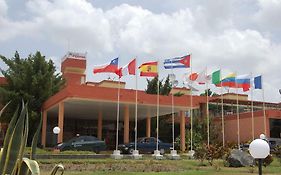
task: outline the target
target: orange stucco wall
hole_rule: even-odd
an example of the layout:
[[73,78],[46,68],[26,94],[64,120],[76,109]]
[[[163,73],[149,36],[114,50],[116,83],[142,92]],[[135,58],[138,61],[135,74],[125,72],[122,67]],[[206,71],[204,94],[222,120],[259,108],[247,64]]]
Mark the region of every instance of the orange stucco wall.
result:
[[[275,118],[276,119],[281,119],[281,111],[279,110],[266,110],[266,131],[264,131],[264,119],[263,112],[262,110],[260,111],[255,111],[254,114],[254,136],[255,138],[259,138],[260,134],[265,133],[269,138],[269,119]],[[241,113],[239,114],[240,134],[240,142],[246,142],[252,139],[252,116],[251,112],[246,112],[248,113]],[[237,132],[238,134],[237,125],[237,118],[236,114],[232,115],[225,115],[225,138],[226,142],[232,142],[237,143],[238,137]],[[219,118],[216,118],[215,123],[221,125],[221,118],[217,117]]]

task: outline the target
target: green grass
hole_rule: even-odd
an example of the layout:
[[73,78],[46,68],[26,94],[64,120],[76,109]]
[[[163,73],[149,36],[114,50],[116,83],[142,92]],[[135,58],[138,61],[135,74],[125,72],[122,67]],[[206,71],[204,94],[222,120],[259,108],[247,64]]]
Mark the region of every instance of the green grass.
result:
[[[71,151],[55,152],[51,149],[43,149],[37,148],[36,150],[36,154],[40,155],[44,154],[44,155],[48,154],[46,155],[59,154],[77,154],[75,155],[80,154],[95,154],[94,152],[88,151],[74,151],[76,150]],[[29,147],[28,146],[25,150],[25,154],[30,154],[31,152],[31,148]]]
[[[104,175],[108,174],[115,175],[186,175],[184,174],[193,175],[224,175],[222,174],[231,175],[244,175],[257,174],[257,167],[251,168],[252,167],[232,168],[223,166],[223,160],[216,160],[213,166],[209,166],[205,161],[204,166],[200,166],[200,162],[196,160],[155,160],[146,157],[145,159],[141,160],[134,160],[124,159],[120,160],[106,159],[99,159],[77,160],[38,160],[40,166],[44,168],[41,171],[43,175],[47,175],[53,165],[60,163],[64,164],[66,169],[65,174],[68,175]],[[276,174],[281,174],[281,164],[275,159],[272,164],[268,167],[263,167],[264,174],[271,175]]]

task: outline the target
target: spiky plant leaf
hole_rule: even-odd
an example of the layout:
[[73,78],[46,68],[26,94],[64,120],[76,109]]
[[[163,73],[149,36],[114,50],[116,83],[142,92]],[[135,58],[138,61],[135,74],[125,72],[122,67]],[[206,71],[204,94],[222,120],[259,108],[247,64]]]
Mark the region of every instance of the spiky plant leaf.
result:
[[[23,158],[23,164],[28,167],[28,169],[31,173],[33,175],[39,175],[40,173],[39,165],[38,164],[35,160],[31,160],[27,158]],[[24,175],[22,174],[20,173],[20,175]]]
[[59,175],[63,175],[64,171],[64,166],[61,164],[57,164],[59,165],[56,165],[53,169],[51,173],[51,175],[56,175],[56,173],[60,171],[61,174]]
[[8,106],[10,102],[8,102],[0,111],[0,120],[2,115],[2,114],[7,106]]
[[3,148],[0,161],[0,174],[4,174],[3,173],[4,168],[7,155],[8,148],[12,134],[14,130],[18,116],[19,107],[18,106],[10,122],[7,130],[6,133],[4,141]]
[[37,145],[39,136],[41,131],[42,123],[42,114],[41,112],[39,124],[37,130],[34,135],[32,142],[31,148],[31,152],[30,159],[34,160],[35,158]]
[[22,108],[22,110],[20,114],[19,118],[13,131],[8,147],[7,154],[4,167],[3,170],[3,174],[11,174],[16,164],[16,162],[18,158],[21,146],[21,143],[23,138],[24,128],[25,118],[27,111],[26,107],[23,106],[25,106],[23,103]]
[[[22,160],[23,162],[23,158],[24,152],[27,142],[28,135],[29,123],[28,111],[27,110],[25,117],[24,127],[24,131],[22,140],[20,144],[21,144],[19,152],[18,159],[20,161],[19,164],[19,172],[21,172],[21,165],[23,164]],[[24,107],[27,109],[28,104],[27,103]],[[27,170],[23,171],[26,172],[27,172]]]

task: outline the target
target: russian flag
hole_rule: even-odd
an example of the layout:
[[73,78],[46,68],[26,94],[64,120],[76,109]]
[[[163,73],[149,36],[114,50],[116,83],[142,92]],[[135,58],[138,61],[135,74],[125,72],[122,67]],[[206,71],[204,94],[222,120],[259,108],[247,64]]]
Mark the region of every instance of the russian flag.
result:
[[112,60],[111,61],[109,64],[99,65],[101,66],[95,66],[97,67],[93,69],[93,73],[95,74],[96,73],[104,73],[102,72],[115,73],[118,69],[118,57]]
[[249,90],[251,85],[249,84],[251,84],[250,81],[251,79],[249,74],[244,74],[246,75],[241,75],[237,76],[235,82],[236,80],[236,84],[237,88],[243,88],[243,90],[244,92]]

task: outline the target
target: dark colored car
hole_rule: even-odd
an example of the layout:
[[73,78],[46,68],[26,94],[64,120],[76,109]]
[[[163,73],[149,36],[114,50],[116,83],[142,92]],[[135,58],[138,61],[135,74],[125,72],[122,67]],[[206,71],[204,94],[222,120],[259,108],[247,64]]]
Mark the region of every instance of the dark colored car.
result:
[[281,139],[279,138],[268,138],[267,140],[269,144],[271,150],[274,151],[274,149],[280,146],[281,146]]
[[[273,150],[279,146],[281,146],[281,139],[279,138],[265,138],[267,139],[263,139],[267,142],[268,142],[270,149],[270,150],[274,152],[276,150]],[[249,144],[241,144],[240,147],[241,150],[248,150],[249,148]]]
[[[156,148],[156,141],[157,139],[153,137],[142,137],[144,138],[139,138],[137,141],[137,149],[142,153],[153,153]],[[135,149],[135,144],[136,143],[132,142],[128,144],[122,144],[118,145],[119,150],[123,153],[132,154],[134,149]],[[168,151],[172,149],[172,144],[168,143],[165,143],[158,139],[160,153],[163,154],[163,153]]]
[[93,136],[78,136],[80,137],[75,137],[66,142],[61,143],[56,146],[56,149],[58,149],[61,151],[70,150],[87,151],[93,151],[97,153],[98,153],[101,151],[102,151],[106,150],[106,146],[105,142],[100,140]]

